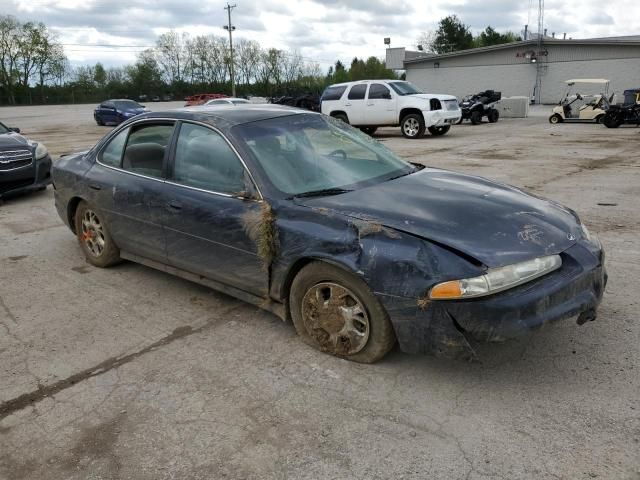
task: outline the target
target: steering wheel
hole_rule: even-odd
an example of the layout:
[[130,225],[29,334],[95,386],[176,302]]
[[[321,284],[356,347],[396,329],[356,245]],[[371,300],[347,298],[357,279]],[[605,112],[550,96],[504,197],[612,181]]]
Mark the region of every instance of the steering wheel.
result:
[[347,156],[346,152],[344,150],[340,149],[336,149],[328,154],[327,156],[341,156],[342,158],[342,160],[346,160]]

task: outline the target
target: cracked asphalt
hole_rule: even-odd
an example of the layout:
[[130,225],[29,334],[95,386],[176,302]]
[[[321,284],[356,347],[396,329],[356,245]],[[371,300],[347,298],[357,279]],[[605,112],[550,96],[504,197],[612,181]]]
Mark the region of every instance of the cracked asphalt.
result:
[[[261,310],[201,286],[131,263],[101,270],[86,264],[74,238],[55,213],[52,190],[12,199],[0,206],[0,479],[8,479],[471,479],[640,479],[640,327],[638,323],[640,268],[640,128],[607,129],[596,125],[550,125],[545,121],[550,107],[534,108],[529,119],[502,119],[496,124],[457,126],[445,137],[405,141],[396,129],[382,129],[376,138],[411,161],[489,177],[562,202],[575,209],[606,247],[609,282],[597,321],[578,327],[573,320],[557,323],[511,343],[481,346],[479,363],[460,363],[394,352],[376,365],[357,365],[316,352],[298,340],[292,326]],[[90,106],[0,108],[1,120],[48,144],[54,156],[92,144],[109,129],[93,125]]]

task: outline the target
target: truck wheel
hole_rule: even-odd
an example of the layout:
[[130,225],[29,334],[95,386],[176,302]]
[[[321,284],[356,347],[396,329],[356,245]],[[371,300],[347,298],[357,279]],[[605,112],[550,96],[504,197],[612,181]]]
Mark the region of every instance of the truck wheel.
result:
[[364,281],[351,273],[322,262],[313,262],[304,267],[297,275],[292,284],[289,301],[293,323],[298,334],[306,343],[321,351],[350,360],[362,363],[372,363],[382,358],[394,345],[396,341],[395,333],[385,309],[379,301],[372,293]]
[[495,123],[498,121],[499,117],[499,111],[495,109],[491,109],[487,116],[490,123]]
[[450,125],[446,125],[444,126],[436,126],[428,127],[428,131],[434,136],[441,136],[447,133],[450,129]]
[[472,111],[470,118],[471,122],[473,125],[477,125],[481,123],[482,121],[482,113],[478,111],[474,111],[473,113]]
[[558,114],[553,114],[553,115],[549,117],[549,122],[552,124],[557,124],[562,122],[563,121],[562,117]]
[[332,117],[343,122],[347,124],[349,124],[349,121],[347,115],[343,113],[337,113],[333,115],[332,116]]
[[378,127],[360,127],[360,130],[366,134],[371,136],[376,132],[377,128]]
[[409,114],[402,118],[400,126],[402,133],[405,138],[415,139],[420,137],[424,134],[425,128],[425,124],[422,115],[418,114]]

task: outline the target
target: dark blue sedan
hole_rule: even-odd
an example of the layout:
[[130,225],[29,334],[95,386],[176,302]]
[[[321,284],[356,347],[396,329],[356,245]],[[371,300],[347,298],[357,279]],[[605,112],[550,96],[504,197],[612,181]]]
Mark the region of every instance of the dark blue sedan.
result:
[[202,107],[142,115],[116,128],[89,151],[63,158],[53,166],[56,209],[78,239],[89,263],[102,268],[126,259],[181,276],[268,309],[286,320],[291,319],[302,340],[320,350],[361,363],[380,360],[398,341],[401,351],[473,359],[473,341],[499,341],[521,335],[552,321],[573,317],[581,324],[594,319],[606,284],[603,249],[571,209],[482,178],[407,163],[365,134],[331,117],[285,107],[259,106]]
[[124,99],[113,99],[102,102],[94,111],[94,119],[98,125],[117,125],[133,117],[149,111],[143,106],[132,100]]

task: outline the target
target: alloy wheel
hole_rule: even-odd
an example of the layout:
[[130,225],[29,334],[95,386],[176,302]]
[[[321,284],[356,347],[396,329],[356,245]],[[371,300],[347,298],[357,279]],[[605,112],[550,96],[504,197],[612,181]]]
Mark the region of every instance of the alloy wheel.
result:
[[87,208],[84,213],[81,223],[82,229],[81,239],[84,243],[89,253],[95,257],[99,257],[105,249],[105,238],[103,226],[99,218],[95,212]]

